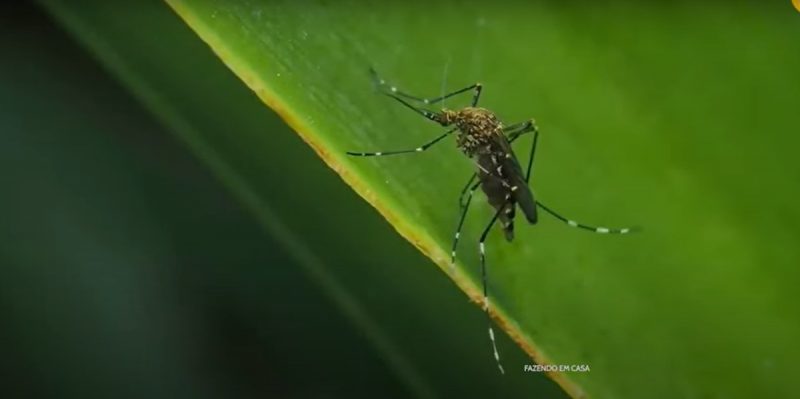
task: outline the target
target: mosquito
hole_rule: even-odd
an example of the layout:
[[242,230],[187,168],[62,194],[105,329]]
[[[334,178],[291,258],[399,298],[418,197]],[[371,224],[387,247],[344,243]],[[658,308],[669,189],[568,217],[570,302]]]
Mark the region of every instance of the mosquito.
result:
[[[483,309],[487,316],[489,336],[494,357],[499,371],[504,375],[504,369],[501,363],[489,312],[489,302],[485,242],[488,235],[495,223],[500,222],[506,240],[510,242],[514,237],[514,222],[517,206],[530,224],[538,223],[537,207],[569,226],[601,234],[627,234],[633,232],[634,228],[614,228],[590,226],[565,217],[536,199],[529,186],[539,131],[533,119],[505,126],[492,111],[477,106],[482,92],[482,85],[477,83],[435,98],[423,98],[408,94],[389,84],[371,68],[369,72],[375,86],[381,93],[388,96],[419,115],[442,126],[451,128],[433,139],[415,148],[400,150],[372,152],[346,152],[352,156],[366,157],[421,153],[452,134],[456,134],[456,146],[475,163],[476,169],[460,192],[458,221],[452,243],[451,256],[451,266],[455,261],[457,248],[463,225],[475,191],[480,187],[495,211],[492,218],[482,231],[478,243],[479,247],[483,298]],[[533,132],[530,155],[524,172],[511,146],[519,137]],[[444,108],[434,111],[431,107],[457,95],[470,92],[473,96],[470,106],[455,110]]]

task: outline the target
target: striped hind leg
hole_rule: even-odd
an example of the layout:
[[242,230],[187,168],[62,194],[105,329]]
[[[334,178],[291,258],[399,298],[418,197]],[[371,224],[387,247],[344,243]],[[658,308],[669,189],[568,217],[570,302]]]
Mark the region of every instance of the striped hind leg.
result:
[[481,234],[479,242],[481,274],[483,289],[483,308],[487,317],[488,331],[489,336],[492,347],[494,357],[498,368],[503,375],[504,373],[504,369],[500,360],[500,356],[498,351],[489,310],[488,279],[487,275],[486,260],[485,241],[489,232],[505,208],[504,206],[501,206],[495,213],[493,217]]
[[593,226],[581,223],[567,218],[548,207],[539,201],[538,200],[536,205],[554,217],[572,227],[573,227],[601,234],[626,234],[639,231],[641,229],[637,227],[612,228],[599,226]]

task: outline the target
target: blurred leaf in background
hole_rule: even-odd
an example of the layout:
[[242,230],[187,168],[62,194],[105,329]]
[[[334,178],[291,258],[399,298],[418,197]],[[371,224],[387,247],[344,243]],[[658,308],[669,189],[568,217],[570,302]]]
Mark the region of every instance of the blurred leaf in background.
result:
[[[307,277],[282,247],[270,239],[194,158],[81,49],[63,35],[44,14],[30,6],[3,7],[1,45],[5,59],[0,64],[1,177],[0,222],[0,396],[8,398],[121,397],[155,398],[254,397],[267,393],[282,397],[342,396],[352,394],[405,397],[408,389],[361,338],[353,327]],[[348,369],[324,366],[344,358],[353,362]],[[307,383],[309,369],[325,370],[314,375],[314,384]],[[315,339],[318,331],[325,331],[326,340]],[[279,123],[264,128],[283,129]]]

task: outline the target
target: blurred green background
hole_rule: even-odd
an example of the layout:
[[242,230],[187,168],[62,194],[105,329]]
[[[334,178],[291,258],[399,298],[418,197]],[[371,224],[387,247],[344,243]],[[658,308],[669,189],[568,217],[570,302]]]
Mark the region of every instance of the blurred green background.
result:
[[[0,385],[10,397],[565,397],[564,393],[541,373],[522,373],[521,365],[533,362],[502,334],[498,334],[508,376],[498,376],[487,345],[484,315],[437,269],[345,184],[234,75],[162,1],[46,0],[41,5],[2,6],[0,197]],[[368,87],[362,66],[374,61],[387,77],[417,93],[436,92],[443,83],[484,81],[486,104],[514,120],[533,116],[547,129],[537,161],[536,191],[580,220],[644,224],[645,234],[626,240],[611,240],[571,230],[551,220],[521,231],[513,246],[490,241],[497,267],[492,270],[497,301],[525,333],[559,361],[591,362],[593,373],[572,375],[595,397],[791,397],[800,322],[796,313],[800,230],[796,121],[800,92],[800,15],[788,5],[735,2],[537,4],[470,8],[475,2],[431,2],[430,13],[413,14],[416,6],[360,7],[362,3],[189,1],[220,32],[228,34],[306,124],[311,123],[338,157],[345,149],[381,149],[427,138],[434,129],[381,102]],[[445,247],[450,237],[456,201],[439,193],[454,192],[469,165],[453,150],[427,158],[369,162],[346,160],[347,166]],[[468,243],[463,250],[468,275],[475,276],[475,252]]]
[[[264,392],[281,397],[331,397],[353,392],[354,382],[360,382],[357,392],[404,397],[407,390],[341,314],[303,274],[295,262],[179,143],[84,51],[35,6],[2,6],[2,45],[4,57],[0,67],[0,116],[2,135],[0,158],[3,192],[0,200],[0,314],[3,322],[0,331],[0,396],[8,398],[51,397],[263,397]],[[274,117],[264,129],[285,129]],[[318,331],[325,331],[325,340],[316,338]]]

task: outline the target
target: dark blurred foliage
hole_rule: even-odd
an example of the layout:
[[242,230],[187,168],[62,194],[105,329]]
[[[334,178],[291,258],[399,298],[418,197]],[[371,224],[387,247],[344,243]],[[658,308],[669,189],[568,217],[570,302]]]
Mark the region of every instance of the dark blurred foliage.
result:
[[282,248],[269,238],[196,159],[155,121],[91,57],[33,5],[0,5],[0,88],[0,309],[0,397],[170,397],[271,397],[406,396],[405,389],[338,310],[312,286]]

